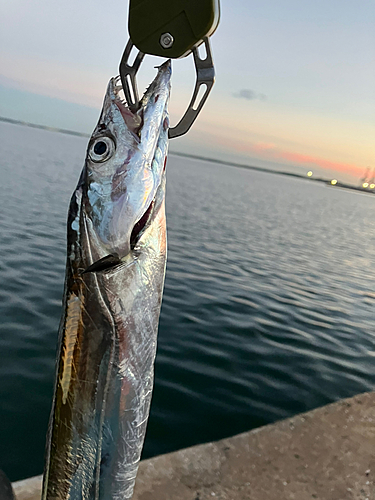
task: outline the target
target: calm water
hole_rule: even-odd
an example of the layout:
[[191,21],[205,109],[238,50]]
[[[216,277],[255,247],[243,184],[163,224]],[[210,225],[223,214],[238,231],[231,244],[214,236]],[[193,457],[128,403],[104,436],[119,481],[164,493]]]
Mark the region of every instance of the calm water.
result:
[[[231,435],[361,392],[374,389],[375,379],[375,338],[374,327],[375,295],[375,197],[317,185],[301,180],[194,161],[171,156],[169,160],[167,205],[169,237],[169,254],[165,292],[160,325],[155,389],[144,453],[144,457]],[[55,353],[65,267],[65,227],[68,202],[82,167],[86,144],[86,139],[0,123],[1,150],[0,219],[0,466],[14,480],[42,473],[45,436],[52,395]]]

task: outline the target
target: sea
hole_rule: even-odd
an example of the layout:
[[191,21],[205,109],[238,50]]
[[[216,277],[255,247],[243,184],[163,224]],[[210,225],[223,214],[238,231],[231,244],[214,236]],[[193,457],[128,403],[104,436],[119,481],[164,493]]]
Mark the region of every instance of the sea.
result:
[[[305,180],[169,155],[167,168],[167,194],[168,260],[164,296],[160,322],[154,393],[143,458],[234,435],[375,388],[375,196],[344,190]],[[66,221],[68,204],[84,162],[87,139],[0,122],[0,466],[13,481],[42,473],[46,432],[52,397],[58,326],[60,321],[66,254]]]

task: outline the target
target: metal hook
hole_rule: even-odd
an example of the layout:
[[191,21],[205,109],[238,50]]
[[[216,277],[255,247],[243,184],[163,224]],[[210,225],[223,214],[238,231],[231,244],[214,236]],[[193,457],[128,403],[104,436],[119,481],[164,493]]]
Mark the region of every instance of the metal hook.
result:
[[[206,101],[215,81],[215,74],[209,38],[205,37],[203,40],[205,45],[206,53],[206,57],[202,60],[197,47],[193,49],[193,54],[196,71],[196,82],[193,95],[186,112],[176,126],[169,129],[169,138],[173,138],[181,136],[188,132],[196,119]],[[139,51],[132,66],[128,65],[129,56],[134,45],[130,38],[127,44],[119,68],[122,85],[129,108],[133,112],[138,111],[140,104],[136,79],[136,75],[138,71],[145,54]],[[206,87],[204,93],[198,102],[196,102],[198,97],[199,92],[202,86]]]

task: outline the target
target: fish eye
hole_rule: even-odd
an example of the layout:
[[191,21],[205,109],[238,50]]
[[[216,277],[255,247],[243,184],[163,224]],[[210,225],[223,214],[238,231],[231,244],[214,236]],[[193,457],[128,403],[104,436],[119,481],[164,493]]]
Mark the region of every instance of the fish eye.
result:
[[111,138],[102,136],[96,139],[91,145],[89,151],[89,156],[92,161],[97,163],[99,162],[103,162],[109,159],[113,154],[115,150],[115,143]]

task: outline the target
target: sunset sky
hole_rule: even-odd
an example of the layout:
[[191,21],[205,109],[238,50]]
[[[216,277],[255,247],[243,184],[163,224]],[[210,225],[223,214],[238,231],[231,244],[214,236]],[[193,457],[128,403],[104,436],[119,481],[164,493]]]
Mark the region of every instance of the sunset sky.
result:
[[[209,101],[189,134],[171,142],[171,150],[304,173],[307,169],[325,177],[332,177],[358,184],[367,166],[375,167],[375,6],[374,0],[314,0],[268,0],[221,0],[221,23],[212,40],[217,80]],[[0,57],[0,116],[90,133],[95,125],[108,80],[118,73],[118,66],[127,38],[127,20],[128,2],[117,0],[40,0],[36,3],[28,0],[14,0],[2,3],[0,10],[0,41],[2,49]],[[193,90],[195,74],[192,57],[174,62],[173,90],[170,107],[172,124],[176,123],[187,105]],[[149,56],[141,70],[140,87],[144,87],[152,80],[158,60]]]

